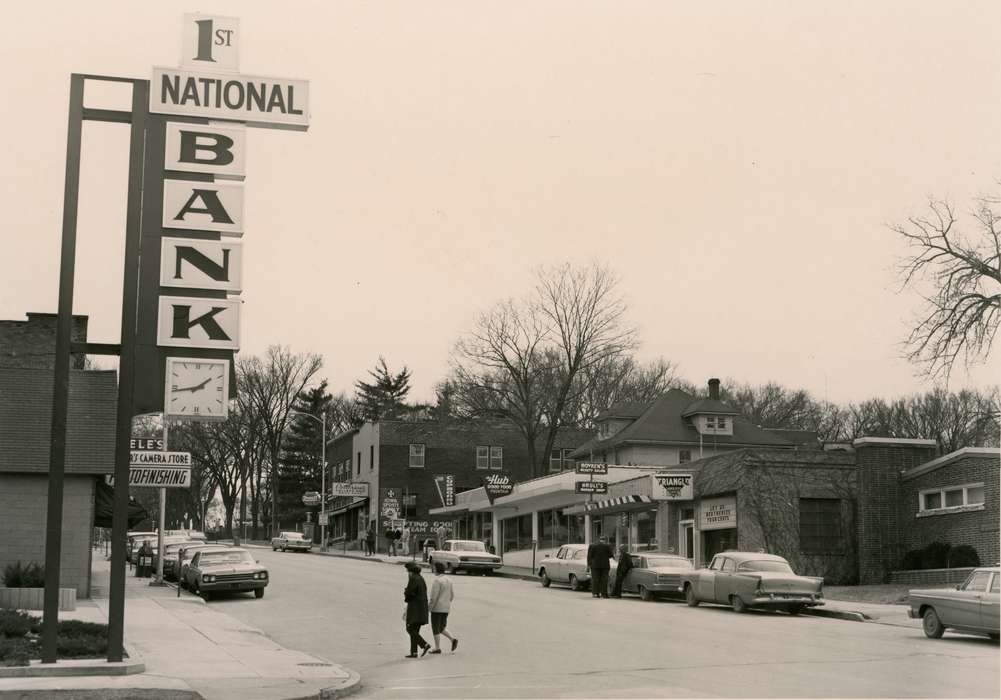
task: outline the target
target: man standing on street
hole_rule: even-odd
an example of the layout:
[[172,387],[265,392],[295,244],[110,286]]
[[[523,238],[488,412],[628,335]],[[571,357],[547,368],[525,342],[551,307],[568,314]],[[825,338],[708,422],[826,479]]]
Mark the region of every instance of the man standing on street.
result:
[[605,536],[601,536],[598,543],[589,545],[587,556],[587,564],[591,574],[592,596],[598,598],[608,598],[608,582],[610,567],[610,562],[613,557],[613,552]]
[[454,592],[451,579],[444,575],[445,567],[443,563],[435,560],[434,565],[435,578],[433,582],[429,598],[430,618],[435,648],[430,654],[440,654],[440,636],[444,636],[450,640],[452,653],[456,650],[459,642],[446,628],[451,603],[454,598]]
[[365,536],[366,552],[366,556],[370,556],[374,554],[375,550],[375,536],[374,525],[370,524]]
[[444,524],[440,524],[436,531],[436,548],[440,550],[444,549],[444,543],[447,537],[448,532]]
[[409,527],[409,525],[405,524],[402,530],[401,537],[402,535],[402,554],[406,556],[410,554],[410,541],[411,533]]
[[632,561],[626,545],[621,545],[619,554],[616,574],[612,592],[612,597],[621,598],[623,583],[626,576],[633,567]]

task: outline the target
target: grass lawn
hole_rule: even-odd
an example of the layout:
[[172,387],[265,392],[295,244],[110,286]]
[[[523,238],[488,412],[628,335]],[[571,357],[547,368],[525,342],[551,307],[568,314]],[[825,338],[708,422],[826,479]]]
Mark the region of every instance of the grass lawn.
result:
[[919,588],[948,588],[952,586],[925,586],[893,584],[889,585],[834,586],[824,586],[824,597],[833,601],[840,601],[864,603],[895,604],[906,604],[909,590]]
[[[8,610],[0,610],[0,666],[28,666],[30,660],[41,658],[41,618],[23,612]],[[78,658],[103,658],[108,650],[107,625],[73,620],[66,620],[58,622],[57,635],[57,657],[61,659]]]

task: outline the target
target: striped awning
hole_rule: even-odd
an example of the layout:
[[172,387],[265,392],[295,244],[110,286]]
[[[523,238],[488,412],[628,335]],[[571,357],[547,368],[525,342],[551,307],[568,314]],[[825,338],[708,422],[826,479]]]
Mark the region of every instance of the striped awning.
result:
[[619,496],[599,501],[589,502],[568,507],[562,510],[564,515],[576,515],[580,514],[597,515],[649,510],[655,506],[656,502],[648,495],[635,495]]

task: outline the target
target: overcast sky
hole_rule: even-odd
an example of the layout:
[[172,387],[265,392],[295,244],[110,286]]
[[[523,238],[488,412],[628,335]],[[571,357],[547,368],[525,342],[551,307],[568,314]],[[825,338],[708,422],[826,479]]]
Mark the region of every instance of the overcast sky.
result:
[[[990,192],[1001,175],[999,2],[524,2],[315,2],[85,3],[40,1],[5,5],[0,46],[5,71],[0,123],[4,131],[0,199],[5,212],[0,259],[0,319],[56,309],[69,74],[79,72],[149,78],[152,65],[178,66],[182,13],[198,11],[241,18],[241,72],[311,80],[311,125],[308,132],[249,130],[242,353],[258,353],[274,342],[323,354],[332,390],[347,389],[384,355],[392,368],[411,367],[414,399],[429,399],[446,370],[450,348],[480,310],[503,298],[526,293],[535,266],[564,261],[606,260],[619,275],[643,342],[641,358],[666,357],[693,383],[715,375],[756,383],[772,380],[838,401],[905,395],[928,387],[901,356],[900,343],[919,307],[915,293],[900,293],[894,266],[903,249],[886,225],[921,210],[929,195],[948,196],[965,214],[974,195]],[[92,341],[118,340],[128,128],[91,124],[86,126],[75,312],[90,315]],[[985,386],[997,379],[997,364],[953,376],[953,386]]]

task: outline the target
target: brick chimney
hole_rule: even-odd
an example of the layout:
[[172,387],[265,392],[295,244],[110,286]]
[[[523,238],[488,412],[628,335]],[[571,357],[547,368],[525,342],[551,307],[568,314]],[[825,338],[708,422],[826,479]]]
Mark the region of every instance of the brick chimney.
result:
[[719,390],[720,384],[720,380],[717,378],[711,378],[708,380],[709,394],[709,399],[719,400],[720,396]]

